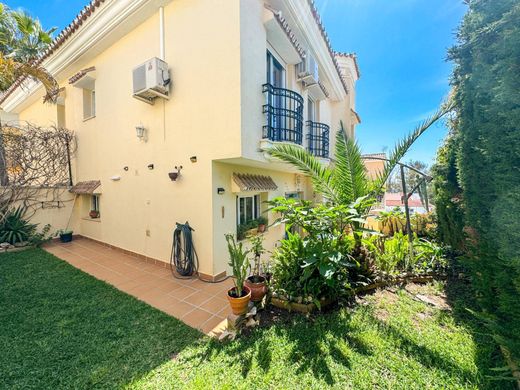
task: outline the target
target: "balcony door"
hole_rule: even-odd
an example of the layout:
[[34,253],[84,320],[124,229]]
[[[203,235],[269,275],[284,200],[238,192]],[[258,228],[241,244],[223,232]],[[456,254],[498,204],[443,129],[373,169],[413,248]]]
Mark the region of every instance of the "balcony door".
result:
[[[282,139],[285,126],[285,115],[283,115],[283,110],[286,109],[285,105],[285,101],[282,94],[271,94],[271,101],[267,103],[272,105],[275,109],[274,115],[271,115],[270,119],[271,121],[270,125],[276,134],[275,139]],[[285,69],[277,59],[267,50],[267,82],[276,88],[285,88]]]

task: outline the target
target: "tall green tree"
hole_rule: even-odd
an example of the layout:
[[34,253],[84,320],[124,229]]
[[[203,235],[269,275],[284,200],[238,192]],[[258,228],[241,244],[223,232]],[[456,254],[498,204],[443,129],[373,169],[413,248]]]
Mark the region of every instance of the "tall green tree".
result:
[[46,90],[46,94],[43,100],[54,102],[57,98],[59,87],[57,81],[43,67],[38,64],[38,58],[51,43],[55,28],[44,30],[41,25],[38,19],[35,19],[23,11],[17,11],[9,8],[4,4],[0,2],[0,92],[7,90],[17,79],[27,77],[35,79],[41,82]]
[[[516,0],[469,0],[469,9],[458,32],[458,45],[450,50],[449,57],[455,64],[452,80],[456,110],[456,119],[451,137],[440,152],[440,158],[445,160],[445,183],[438,186],[441,196],[448,195],[460,186],[463,212],[469,259],[467,263],[471,270],[474,284],[489,326],[498,341],[509,348],[515,358],[520,360],[520,88],[520,2]],[[449,226],[449,219],[439,216],[439,222],[443,224],[446,231],[457,227],[458,221]]]

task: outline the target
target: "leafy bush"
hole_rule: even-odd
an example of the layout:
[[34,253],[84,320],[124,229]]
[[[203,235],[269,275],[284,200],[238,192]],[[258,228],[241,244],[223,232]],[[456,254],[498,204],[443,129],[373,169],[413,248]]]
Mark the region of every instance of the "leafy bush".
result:
[[[307,201],[298,201],[291,199],[278,198],[270,202],[272,210],[281,214],[276,224],[285,223],[288,238],[282,240],[281,245],[274,254],[273,277],[273,286],[276,292],[291,300],[301,300],[305,302],[314,302],[319,307],[319,300],[323,298],[335,298],[348,292],[350,288],[350,270],[359,266],[350,254],[354,246],[354,238],[348,233],[353,221],[361,221],[356,209],[345,206],[332,206],[321,204],[315,206]],[[301,234],[296,231],[301,229]]]
[[372,236],[363,240],[363,244],[373,256],[376,269],[390,274],[395,274],[404,271],[422,272],[442,270],[447,264],[445,257],[443,248],[434,242],[423,238],[418,238],[415,234],[413,244],[413,257],[410,256],[408,237],[401,233],[397,233],[391,238],[376,236]]
[[396,208],[390,211],[381,211],[376,219],[381,223],[381,228],[383,233],[389,236],[393,236],[399,232],[404,233],[406,226],[405,214],[401,210],[398,206]]

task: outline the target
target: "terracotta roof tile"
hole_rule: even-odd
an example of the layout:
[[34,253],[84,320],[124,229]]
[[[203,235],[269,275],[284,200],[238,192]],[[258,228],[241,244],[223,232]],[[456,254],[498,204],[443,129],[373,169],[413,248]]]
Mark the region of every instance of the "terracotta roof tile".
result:
[[245,174],[233,173],[233,178],[234,182],[238,185],[241,191],[263,191],[276,190],[278,187],[270,176],[255,175],[249,174]]
[[96,67],[92,66],[91,67],[81,70],[75,74],[70,78],[69,79],[69,84],[73,84],[80,80],[82,78],[88,73],[94,71],[95,71]]
[[94,192],[101,184],[100,180],[93,180],[89,181],[85,181],[76,183],[69,191],[72,193],[79,194],[93,194]]

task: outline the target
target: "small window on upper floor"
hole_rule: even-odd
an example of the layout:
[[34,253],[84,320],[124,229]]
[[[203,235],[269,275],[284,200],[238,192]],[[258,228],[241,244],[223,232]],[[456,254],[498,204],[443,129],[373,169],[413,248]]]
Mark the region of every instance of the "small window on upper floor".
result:
[[95,89],[90,89],[84,88],[83,91],[83,119],[86,120],[95,117],[96,113],[96,96]]

